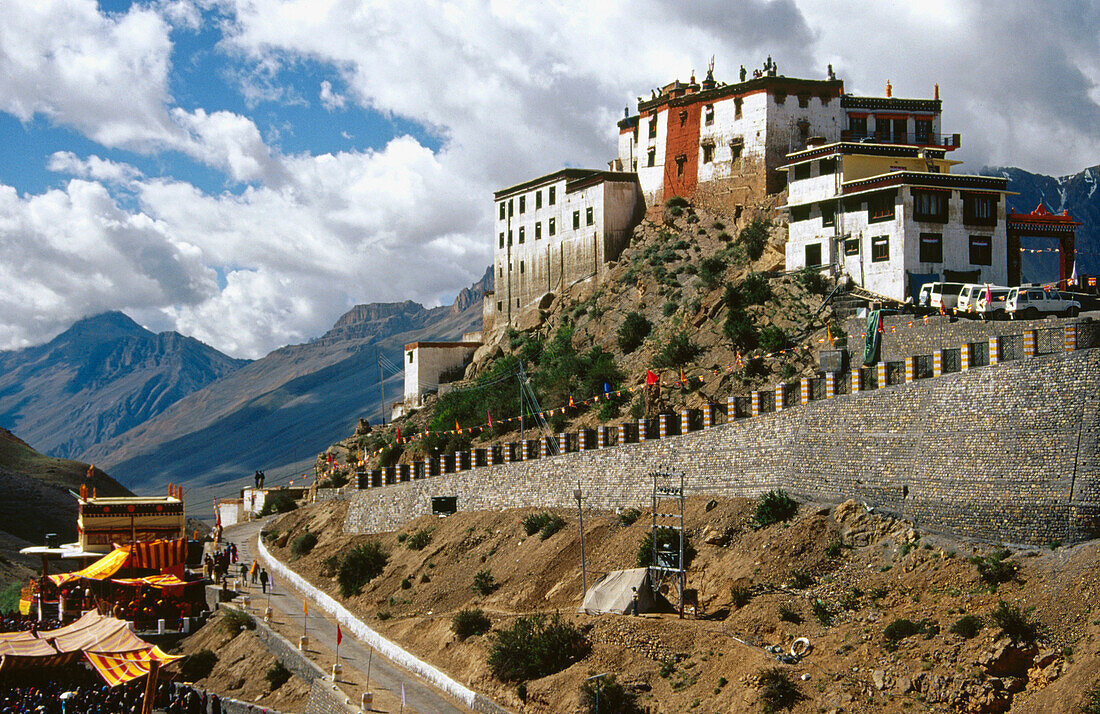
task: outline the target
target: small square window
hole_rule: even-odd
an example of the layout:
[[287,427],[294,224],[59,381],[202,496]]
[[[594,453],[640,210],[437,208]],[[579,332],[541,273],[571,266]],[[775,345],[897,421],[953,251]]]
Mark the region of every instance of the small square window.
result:
[[919,256],[919,262],[928,263],[943,263],[943,243],[942,234],[938,233],[920,233]]
[[881,236],[876,236],[871,239],[872,254],[871,258],[873,262],[884,262],[889,261],[889,235],[883,235]]
[[830,158],[820,160],[819,165],[819,175],[830,175],[836,173],[836,159]]
[[805,266],[820,266],[822,263],[822,247],[821,243],[814,243],[805,246]]
[[646,167],[655,167],[655,149],[649,149],[647,152],[647,162]]
[[742,118],[743,104],[743,99],[739,97],[734,99],[734,105],[735,111],[734,118],[738,119]]
[[845,256],[858,256],[860,252],[860,242],[858,238],[852,238],[844,241],[844,252]]
[[795,206],[790,208],[790,218],[791,222],[798,222],[808,220],[810,217],[810,206]]
[[713,160],[713,154],[714,148],[713,144],[704,144],[702,148],[703,156],[703,160],[702,158],[704,164],[711,163]]
[[508,232],[507,243],[509,246],[513,244],[513,232],[514,231],[510,230]]
[[499,218],[503,221],[506,217],[506,204],[502,201],[499,205]]
[[555,205],[556,201],[556,186],[552,186],[548,188],[548,205]]
[[526,196],[519,196],[519,213],[521,214],[525,213],[526,203]]
[[886,192],[872,195],[868,198],[868,221],[873,222],[891,220],[895,218],[895,191]]
[[499,235],[499,247],[502,248],[504,247],[505,235],[502,231]]
[[521,226],[518,230],[518,243],[522,245],[525,241],[525,227]]
[[548,235],[552,236],[556,235],[556,218],[552,217],[548,219]]
[[992,265],[991,236],[975,235],[970,236],[969,252],[970,264],[975,265]]
[[580,228],[580,214],[579,210],[573,212],[573,229],[576,230]]
[[497,301],[497,311],[500,312],[504,309],[503,308],[502,301]]
[[541,209],[543,200],[542,197],[542,191],[540,190],[535,193],[535,206],[536,210]]
[[810,97],[809,95],[798,95],[798,104],[800,108],[809,108]]
[[823,226],[835,226],[835,205],[823,203],[820,206],[821,217]]
[[513,199],[509,199],[508,204],[508,217],[512,217],[514,214],[514,204]]
[[525,263],[522,259],[520,262],[520,274],[524,274],[525,272]]
[[811,164],[807,162],[799,164],[794,167],[794,175],[793,180],[803,180],[811,177]]
[[594,224],[594,211],[593,207],[586,207],[586,225],[590,226]]
[[535,240],[541,239],[542,235],[542,222],[535,222]]
[[654,116],[650,118],[648,126],[648,138],[656,138],[657,134],[657,118],[658,117]]
[[714,120],[714,104],[709,104],[705,106],[705,111],[704,115],[705,119],[705,125],[709,126],[713,124]]

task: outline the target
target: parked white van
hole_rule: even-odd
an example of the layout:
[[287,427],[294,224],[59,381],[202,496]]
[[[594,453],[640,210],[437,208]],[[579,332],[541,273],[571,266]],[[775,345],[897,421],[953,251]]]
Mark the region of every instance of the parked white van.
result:
[[984,294],[985,286],[978,284],[963,284],[958,294],[956,301],[955,309],[956,313],[969,313],[974,312],[979,297]]
[[976,301],[972,312],[984,320],[1000,320],[1007,319],[1006,303],[1010,288],[1002,286],[989,286],[988,295],[984,287]]
[[1006,299],[1006,309],[1009,315],[1018,319],[1034,319],[1047,315],[1061,315],[1073,317],[1079,313],[1081,305],[1078,301],[1065,298],[1055,290],[1045,290],[1041,287],[1022,286],[1011,288]]
[[924,305],[924,297],[927,289],[927,307],[948,310],[955,308],[959,294],[964,285],[963,283],[940,282],[934,282],[923,285],[919,298],[920,304]]

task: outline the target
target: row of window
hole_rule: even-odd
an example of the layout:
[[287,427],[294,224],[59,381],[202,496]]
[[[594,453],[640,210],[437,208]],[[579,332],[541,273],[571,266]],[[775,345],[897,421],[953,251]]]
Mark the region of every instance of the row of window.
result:
[[[943,263],[943,235],[939,233],[921,233],[919,243],[919,263]],[[970,235],[969,240],[969,261],[971,265],[988,266],[992,265],[992,238],[986,235]],[[887,262],[890,258],[890,243],[888,235],[871,237],[871,262]],[[806,245],[806,265],[821,265],[821,243]],[[844,241],[843,247],[844,255],[849,257],[860,255],[860,238],[851,238]]]
[[[514,199],[511,198],[506,201],[499,202],[499,219],[502,220],[514,216]],[[551,186],[547,188],[547,205],[556,205],[556,186]],[[518,197],[518,211],[522,216],[526,211],[527,195],[522,195]],[[535,192],[535,210],[543,208],[543,191],[540,189]]]
[[[507,245],[513,245],[513,231],[508,229],[507,234],[503,231],[499,233],[498,240],[500,248],[504,248],[507,240]],[[553,237],[557,232],[556,217],[550,217],[547,221],[547,230],[548,236]],[[586,207],[585,212],[585,219],[587,227],[594,225],[594,207]],[[575,210],[572,216],[573,229],[578,230],[581,226],[581,219],[580,210]],[[542,221],[534,223],[534,240],[542,239]],[[525,226],[519,226],[518,231],[518,244],[524,244],[526,237]]]
[[[922,222],[948,223],[948,209],[949,191],[929,191],[912,189],[914,200],[913,219]],[[995,194],[977,194],[963,193],[963,223],[967,225],[988,226],[996,225],[999,196]],[[871,194],[866,200],[869,223],[893,220],[895,216],[896,191]],[[820,206],[823,227],[835,225],[835,205],[823,202]],[[791,207],[791,222],[810,220],[810,205]],[[845,211],[852,212],[863,210],[863,198],[845,199]]]

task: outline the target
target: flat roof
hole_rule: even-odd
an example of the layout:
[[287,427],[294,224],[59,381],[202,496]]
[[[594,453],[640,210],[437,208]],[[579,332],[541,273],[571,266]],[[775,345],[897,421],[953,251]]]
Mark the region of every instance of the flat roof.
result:
[[[921,151],[927,152],[932,159],[945,160],[946,150],[930,146],[915,144],[895,144],[891,143],[838,141],[812,147],[787,154],[788,162],[778,168],[782,169],[819,158],[836,155],[861,155],[895,157],[918,158]],[[963,162],[951,160],[954,165]]]
[[172,496],[134,496],[130,497],[98,497],[82,499],[78,499],[82,503],[92,505],[122,505],[157,504],[173,504],[180,503],[180,499]]
[[800,207],[857,196],[879,190],[900,186],[913,186],[921,188],[960,189],[1016,195],[1007,190],[1007,179],[977,175],[922,172],[896,171],[843,183],[840,195],[831,196],[795,203],[788,203],[780,208]]
[[481,346],[482,342],[464,341],[456,341],[452,342],[442,341],[437,342],[429,341],[420,341],[412,343],[405,344],[405,350],[409,350],[421,348],[476,348]]
[[513,195],[565,180],[567,192],[603,181],[620,182],[624,181],[637,182],[637,175],[632,172],[618,172],[594,169],[587,169],[565,168],[494,192],[494,201]]

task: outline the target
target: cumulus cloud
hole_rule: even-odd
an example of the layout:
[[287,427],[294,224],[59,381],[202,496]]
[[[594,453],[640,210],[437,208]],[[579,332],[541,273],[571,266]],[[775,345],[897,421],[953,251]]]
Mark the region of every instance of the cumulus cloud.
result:
[[129,164],[107,160],[97,156],[90,156],[86,159],[80,159],[74,152],[64,151],[56,151],[50,157],[46,168],[52,171],[114,184],[125,184],[133,181],[143,175],[137,168]]
[[333,90],[332,83],[327,80],[321,81],[319,97],[323,107],[330,111],[344,108],[346,101],[345,96]]

